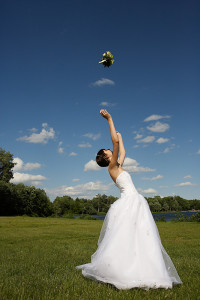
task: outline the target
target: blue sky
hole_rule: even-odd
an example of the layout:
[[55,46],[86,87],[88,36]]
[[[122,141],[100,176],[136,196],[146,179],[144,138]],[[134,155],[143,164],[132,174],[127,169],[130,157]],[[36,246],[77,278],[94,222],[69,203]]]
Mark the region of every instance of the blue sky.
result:
[[[102,148],[108,148],[112,146],[107,122],[99,114],[100,108],[106,108],[112,115],[117,130],[122,134],[126,150],[126,159],[124,167],[129,171],[139,192],[147,197],[157,195],[163,196],[179,195],[187,199],[200,199],[199,186],[200,140],[199,136],[200,120],[199,82],[200,48],[199,30],[200,26],[200,3],[196,1],[111,1],[107,3],[96,1],[15,1],[1,1],[0,20],[1,25],[0,94],[1,107],[0,118],[0,146],[14,154],[16,164],[13,182],[35,185],[46,190],[51,199],[66,194],[74,198],[81,197],[91,198],[98,193],[119,196],[119,192],[112,182],[106,169],[99,169],[94,161],[97,151]],[[97,63],[107,49],[113,54],[115,61],[112,67],[105,68]]]

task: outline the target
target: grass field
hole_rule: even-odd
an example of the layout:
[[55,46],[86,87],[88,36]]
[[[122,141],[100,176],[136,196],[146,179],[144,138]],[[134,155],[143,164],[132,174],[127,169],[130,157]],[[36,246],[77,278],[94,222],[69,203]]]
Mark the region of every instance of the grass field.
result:
[[143,299],[147,300],[180,299],[200,299],[200,224],[191,222],[175,223],[157,223],[163,245],[173,261],[181,279],[184,285],[178,285],[169,290],[161,289],[145,291],[141,289],[123,290],[117,290],[112,286],[92,281],[83,277],[80,270],[76,270],[74,266],[89,262],[91,256],[96,250],[99,233],[102,225],[102,221],[78,220],[71,219],[49,218],[11,217],[2,217],[0,220],[0,300],[15,299],[35,300],[46,299],[114,299]]

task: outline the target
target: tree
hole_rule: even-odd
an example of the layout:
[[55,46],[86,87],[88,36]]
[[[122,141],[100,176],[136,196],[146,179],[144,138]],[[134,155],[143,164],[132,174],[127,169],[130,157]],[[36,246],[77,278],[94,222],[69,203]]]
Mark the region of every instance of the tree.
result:
[[162,207],[158,200],[154,198],[152,199],[151,197],[149,200],[148,198],[148,203],[151,211],[153,212],[157,212],[161,210]]
[[6,181],[0,181],[0,216],[5,216],[14,214],[13,213],[13,209],[12,196],[10,188],[10,184],[5,182]]
[[53,203],[53,205],[54,211],[56,215],[61,216],[66,213],[69,213],[74,212],[75,202],[70,196],[63,196],[61,197],[56,197],[56,198]]
[[30,216],[38,216],[42,217],[52,215],[53,211],[53,205],[47,196],[44,190],[40,189],[37,189],[33,186],[26,186],[21,183],[17,185],[11,183],[7,183],[3,181],[0,181],[0,216],[8,216],[21,215],[26,214]]
[[97,211],[99,213],[101,209],[100,206],[101,200],[101,196],[102,195],[98,194],[93,198],[92,202],[93,200],[93,205],[94,207]]
[[179,204],[177,200],[175,198],[173,205],[173,210],[178,211],[179,209]]
[[169,207],[167,203],[165,202],[163,205],[163,209],[164,211],[168,211],[169,209]]
[[153,202],[153,211],[156,211],[157,212],[161,210],[161,203],[160,205],[159,200],[158,202],[157,200]]
[[14,162],[13,164],[13,154],[9,153],[11,152],[6,152],[4,149],[0,148],[0,180],[8,183],[13,177],[13,172],[12,170],[15,164]]

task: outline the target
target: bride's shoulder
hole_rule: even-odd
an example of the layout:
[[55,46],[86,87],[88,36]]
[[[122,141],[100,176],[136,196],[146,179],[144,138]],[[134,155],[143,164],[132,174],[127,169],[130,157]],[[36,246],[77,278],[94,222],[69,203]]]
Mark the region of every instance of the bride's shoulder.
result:
[[117,177],[123,172],[126,172],[123,168],[119,166],[120,167],[112,168],[108,168],[109,173],[113,181],[116,182]]

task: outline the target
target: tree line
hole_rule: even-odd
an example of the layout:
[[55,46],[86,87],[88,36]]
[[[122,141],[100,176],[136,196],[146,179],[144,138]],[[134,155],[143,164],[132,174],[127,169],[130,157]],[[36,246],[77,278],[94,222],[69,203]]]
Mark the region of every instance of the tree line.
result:
[[[24,215],[45,217],[50,216],[62,216],[67,214],[76,215],[76,214],[81,215],[89,214],[87,215],[106,214],[111,204],[115,202],[118,198],[116,197],[98,194],[92,199],[76,198],[75,200],[69,196],[56,197],[52,203],[43,189],[39,189],[33,186],[27,186],[21,183],[19,184],[14,184],[0,180],[0,216]],[[179,196],[170,196],[162,198],[156,195],[155,197],[146,199],[152,212],[185,211],[196,210],[200,210],[200,200],[195,199],[193,200],[188,200],[184,199]]]
[[53,207],[52,203],[48,197],[43,189],[39,189],[33,186],[27,186],[21,183],[17,184],[8,183],[0,180],[0,216],[13,216],[18,215],[18,216],[22,215],[35,216],[45,217],[49,216],[53,214]]
[[[53,216],[61,217],[65,215],[89,215],[106,214],[111,204],[115,202],[118,198],[116,197],[98,194],[91,199],[78,198],[74,199],[69,196],[56,197],[52,203],[43,189],[39,189],[33,186],[27,186],[21,183],[17,184],[7,183],[3,181],[0,181],[0,216],[7,216],[22,215],[46,217]],[[200,200],[188,200],[184,199],[179,196],[170,196],[162,198],[156,195],[154,198],[146,198],[147,201],[152,212],[185,211],[196,210],[200,210]]]
[[[0,216],[7,216],[22,215],[46,217],[53,216],[76,215],[76,214],[80,215],[89,214],[87,215],[106,214],[111,204],[117,200],[117,197],[98,194],[92,199],[76,198],[75,200],[69,196],[56,197],[52,203],[43,188],[42,190],[33,186],[27,186],[22,183],[18,184],[9,183],[13,176],[12,170],[15,164],[13,162],[13,155],[1,148],[0,149]],[[151,211],[154,212],[181,211],[200,210],[200,200],[195,199],[193,200],[188,200],[184,199],[179,196],[170,196],[161,198],[159,195],[154,197],[146,198],[148,202]]]
[[[54,211],[55,215],[60,216],[67,214],[87,214],[94,215],[103,213],[107,213],[108,209],[109,209],[111,204],[117,200],[118,198],[112,196],[108,196],[104,194],[102,195],[98,194],[92,200],[86,199],[82,199],[76,198],[75,200],[68,196],[57,197],[53,202]],[[151,212],[158,212],[181,211],[200,210],[200,200],[194,199],[196,200],[188,200],[184,199],[179,196],[170,196],[162,198],[160,196],[156,196],[153,198],[146,198],[150,208]]]

